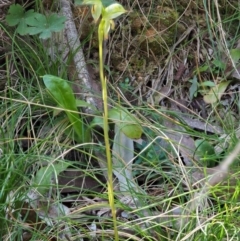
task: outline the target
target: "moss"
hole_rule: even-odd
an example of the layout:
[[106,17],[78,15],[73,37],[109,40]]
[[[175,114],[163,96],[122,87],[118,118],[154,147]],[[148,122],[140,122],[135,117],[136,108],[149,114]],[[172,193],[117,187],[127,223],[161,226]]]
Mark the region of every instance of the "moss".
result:
[[151,14],[149,17],[148,22],[143,30],[141,35],[139,38],[140,45],[141,49],[146,50],[150,50],[154,52],[154,54],[158,55],[162,55],[167,52],[168,48],[171,47],[174,42],[174,38],[176,31],[178,15],[178,13],[174,10],[167,7],[160,7],[158,8],[157,8],[156,12]]

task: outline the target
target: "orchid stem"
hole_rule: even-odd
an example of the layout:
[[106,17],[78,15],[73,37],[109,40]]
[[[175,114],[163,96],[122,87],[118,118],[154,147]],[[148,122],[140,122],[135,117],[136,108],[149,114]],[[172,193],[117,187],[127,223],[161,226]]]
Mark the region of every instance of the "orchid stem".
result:
[[112,163],[110,146],[108,130],[109,129],[108,122],[108,106],[107,93],[107,89],[106,78],[104,77],[103,58],[103,43],[104,33],[101,27],[102,23],[101,24],[100,22],[98,31],[99,37],[98,35],[99,41],[99,58],[100,76],[102,88],[102,94],[104,109],[103,119],[104,131],[104,137],[106,149],[107,165],[108,185],[108,197],[113,219],[114,233],[115,237],[115,241],[119,240],[117,225],[116,213],[114,201],[113,178],[112,171]]

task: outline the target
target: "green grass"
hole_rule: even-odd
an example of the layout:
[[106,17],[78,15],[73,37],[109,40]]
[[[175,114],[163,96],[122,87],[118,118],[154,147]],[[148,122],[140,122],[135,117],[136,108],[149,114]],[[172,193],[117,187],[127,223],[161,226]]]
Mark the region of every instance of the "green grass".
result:
[[[8,50],[4,64],[0,67],[5,69],[6,88],[0,93],[0,147],[2,151],[0,162],[0,235],[3,240],[21,240],[23,234],[31,236],[30,240],[49,240],[53,237],[74,240],[114,240],[113,224],[108,202],[107,183],[104,177],[104,165],[98,165],[105,162],[103,134],[101,127],[95,130],[92,141],[86,149],[72,140],[72,133],[64,131],[70,126],[63,111],[54,116],[53,112],[57,107],[46,91],[40,75],[51,74],[67,79],[68,70],[56,52],[56,61],[52,62],[41,42],[36,38],[15,36],[10,29],[1,27],[10,41],[4,43]],[[119,235],[119,240],[214,240],[240,240],[239,233],[239,159],[232,165],[234,183],[228,180],[212,188],[208,197],[208,205],[203,211],[187,213],[188,221],[179,226],[179,220],[184,220],[179,207],[172,215],[171,210],[179,206],[184,207],[200,189],[191,187],[191,169],[204,166],[206,163],[202,157],[198,162],[195,149],[190,157],[193,166],[187,166],[183,164],[184,159],[181,147],[183,139],[175,140],[173,136],[181,135],[190,136],[193,140],[204,139],[214,147],[219,146],[223,148],[222,152],[209,157],[207,164],[216,165],[230,153],[239,140],[239,93],[233,93],[231,98],[225,97],[216,104],[204,106],[208,118],[200,118],[200,114],[185,106],[188,112],[181,116],[177,110],[169,110],[163,106],[182,98],[188,100],[191,82],[172,82],[172,94],[158,105],[153,106],[137,93],[133,97],[138,103],[128,101],[124,95],[130,94],[123,88],[121,93],[116,87],[117,83],[112,79],[114,75],[120,76],[118,82],[127,77],[125,72],[121,80],[121,71],[114,69],[110,66],[112,83],[108,86],[110,95],[109,102],[112,106],[121,104],[135,114],[144,131],[143,137],[144,143],[134,143],[133,175],[136,181],[146,192],[140,193],[130,188],[131,193],[125,194],[115,190],[115,198]],[[80,172],[83,179],[93,178],[103,190],[102,192],[94,190],[80,185],[75,187],[75,192],[68,195],[59,193],[61,187],[56,181],[56,175],[53,175],[53,180],[45,186],[49,192],[38,196],[42,202],[39,208],[33,208],[34,202],[28,196],[37,189],[34,178],[41,167],[66,162],[71,163],[71,168]],[[215,81],[217,77],[225,77],[223,72],[216,73],[213,59],[219,60],[230,49],[235,48],[239,37],[239,32],[237,28],[224,40],[215,15],[208,15],[207,28],[201,29],[197,36],[201,50],[213,49],[214,57],[201,64],[209,65],[209,72],[200,73],[201,79]],[[186,125],[184,116],[194,118],[215,126],[220,126],[227,135],[206,132]],[[224,16],[219,7],[223,22],[223,29],[235,27],[236,13],[231,16]],[[53,215],[51,220],[46,219],[50,214],[49,207],[58,207],[60,211],[63,205],[70,205],[70,214],[61,213]],[[124,202],[121,198],[125,195],[131,202],[131,197],[135,197],[135,203]],[[89,121],[94,117],[79,110],[84,117]],[[188,45],[195,46],[189,41],[180,47],[186,50]],[[173,55],[181,58],[181,51],[176,49]],[[111,144],[114,137],[112,125],[110,127]],[[187,57],[189,62],[193,57],[191,51]],[[206,42],[205,34],[209,34],[210,42]],[[201,100],[204,91],[197,95]],[[45,214],[39,216],[39,209]],[[49,220],[55,222],[51,227]],[[212,25],[210,16],[215,20]],[[232,82],[238,85],[238,80]],[[223,51],[219,52],[219,45]]]

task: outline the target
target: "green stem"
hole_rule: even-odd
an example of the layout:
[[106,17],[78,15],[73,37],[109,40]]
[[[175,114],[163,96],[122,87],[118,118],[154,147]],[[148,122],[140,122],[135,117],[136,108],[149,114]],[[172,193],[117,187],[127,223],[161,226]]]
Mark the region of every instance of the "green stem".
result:
[[106,150],[107,164],[108,184],[108,190],[109,206],[110,204],[113,220],[115,238],[115,241],[118,241],[119,239],[117,225],[116,213],[115,209],[114,200],[113,181],[112,168],[112,162],[111,155],[109,138],[108,129],[108,108],[107,91],[107,87],[106,80],[104,76],[103,59],[103,41],[104,33],[102,30],[103,23],[102,25],[100,22],[98,31],[99,35],[98,37],[99,39],[99,59],[100,65],[99,63],[100,71],[100,76],[102,88],[102,94],[104,109],[103,119],[104,129],[104,137]]

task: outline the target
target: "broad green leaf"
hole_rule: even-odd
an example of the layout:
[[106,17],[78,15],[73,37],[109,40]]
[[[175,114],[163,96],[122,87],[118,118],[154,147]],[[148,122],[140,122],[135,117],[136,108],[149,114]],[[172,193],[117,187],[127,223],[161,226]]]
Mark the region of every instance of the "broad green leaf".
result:
[[[76,102],[76,106],[79,107],[85,107],[85,108],[89,107],[93,109],[94,110],[96,110],[96,107],[90,104],[85,101],[77,99],[75,100]],[[62,110],[56,109],[53,111],[53,115],[55,116],[62,112]]]
[[[81,143],[85,141],[84,123],[81,116],[77,113],[78,111],[76,104],[76,102],[72,89],[66,80],[60,78],[55,76],[49,75],[44,75],[43,78],[44,83],[47,88],[52,96],[53,96],[57,103],[61,108],[64,108],[69,120],[78,136],[78,138]],[[75,112],[70,112],[70,111],[74,111]]]
[[235,63],[239,61],[240,57],[240,49],[231,49],[230,52],[230,54],[232,58]]
[[203,97],[204,101],[209,104],[211,104],[215,103],[219,100],[220,100],[226,89],[231,82],[232,81],[224,81],[211,88],[208,94]]
[[[27,19],[27,24],[31,26],[30,29],[29,33],[30,35],[34,35],[42,32],[43,29],[42,26],[47,26],[47,21],[46,16],[43,15],[39,13],[35,14],[37,15],[32,16]],[[37,26],[35,27],[32,26]]]
[[64,25],[66,18],[62,16],[58,16],[57,14],[53,14],[47,17],[41,14],[37,14],[27,19],[27,23],[30,27],[28,29],[30,35],[40,34],[39,37],[43,39],[46,39],[51,37],[52,32],[57,32],[61,31],[64,27]]
[[51,164],[50,164],[47,166],[41,167],[37,172],[35,177],[33,181],[33,185],[36,185],[36,188],[39,193],[43,195],[47,193],[52,183],[52,178],[57,178],[57,175],[63,171],[65,171],[68,167],[70,164],[71,163],[62,162],[61,163]]
[[142,127],[138,123],[134,115],[133,115],[125,109],[124,110],[119,108],[115,108],[117,107],[113,108],[109,111],[109,119],[111,119],[119,128],[126,136],[132,139],[138,139],[141,137],[142,133]]
[[14,5],[11,5],[9,9],[8,14],[6,18],[7,23],[11,26],[13,26],[18,25],[16,30],[20,35],[24,35],[28,34],[33,35],[41,33],[40,34],[39,38],[45,39],[51,37],[51,33],[61,31],[64,27],[64,23],[66,19],[65,17],[61,17],[56,14],[53,14],[47,17],[39,13],[34,12],[34,10],[32,9],[25,12],[24,8],[18,4]]
[[134,147],[133,140],[128,137],[119,129],[118,125],[115,124],[115,134],[114,141],[112,149],[112,156],[113,172],[114,174],[118,179],[120,185],[120,191],[131,191],[129,190],[132,186],[132,188],[136,187],[132,179],[133,178],[132,169],[132,161],[134,157]]
[[195,75],[192,80],[189,81],[192,83],[192,84],[189,90],[189,91],[190,97],[189,95],[190,100],[192,100],[194,96],[195,97],[196,97],[198,88],[198,81],[196,75]]
[[39,13],[35,13],[32,9],[25,12],[24,8],[18,4],[14,5],[11,5],[9,9],[8,14],[6,18],[6,20],[9,25],[10,26],[14,26],[18,25],[16,31],[18,33],[21,35],[25,35],[29,33],[29,28],[27,24],[28,18],[30,18],[38,14]]
[[[6,17],[6,20],[9,26],[14,26],[20,23],[21,19],[25,17],[24,16],[25,11],[23,7],[21,5],[17,4],[12,4],[9,8],[8,13]],[[32,9],[31,11],[33,11]]]

